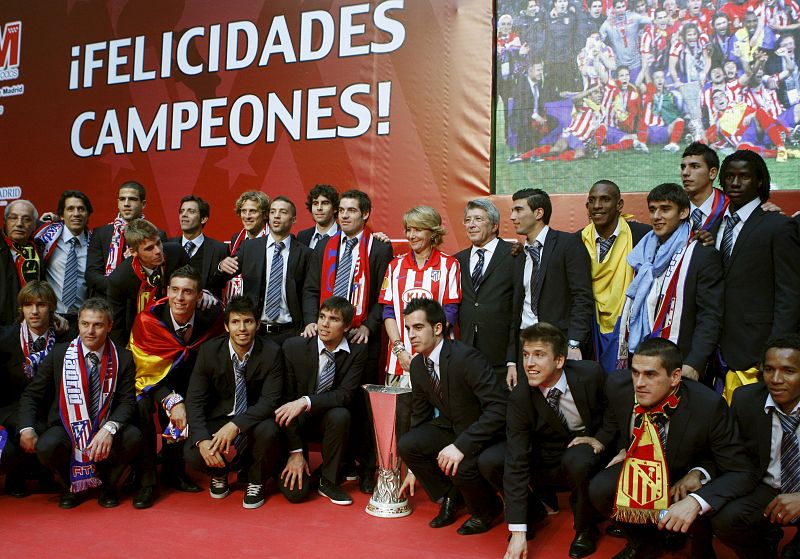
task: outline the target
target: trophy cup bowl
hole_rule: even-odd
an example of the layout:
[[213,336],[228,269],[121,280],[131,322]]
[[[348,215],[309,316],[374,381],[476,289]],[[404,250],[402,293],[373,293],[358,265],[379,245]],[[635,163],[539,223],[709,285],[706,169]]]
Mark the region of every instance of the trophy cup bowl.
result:
[[397,453],[397,446],[395,426],[397,396],[411,392],[410,388],[389,387],[382,385],[368,384],[363,386],[367,393],[374,428],[378,465],[378,471],[376,487],[365,510],[370,515],[382,518],[399,518],[411,514],[411,508],[406,498],[401,498],[399,494],[401,483],[401,460]]

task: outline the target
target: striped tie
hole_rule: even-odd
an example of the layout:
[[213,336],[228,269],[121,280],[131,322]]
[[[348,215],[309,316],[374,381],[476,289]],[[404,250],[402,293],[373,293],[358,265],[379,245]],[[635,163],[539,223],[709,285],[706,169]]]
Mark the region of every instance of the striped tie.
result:
[[434,363],[432,359],[425,357],[425,364],[431,379],[431,383],[434,391],[440,401],[443,402],[443,396],[441,388],[440,379],[438,374],[435,369]]
[[66,308],[68,313],[74,313],[77,297],[79,273],[78,272],[78,262],[76,250],[76,246],[80,244],[80,240],[74,236],[69,242],[70,247],[68,253],[65,266],[64,279],[62,295],[62,303]]
[[599,262],[603,262],[604,258],[606,257],[612,246],[616,238],[615,234],[606,239],[598,238],[599,254]]
[[667,445],[667,434],[666,425],[668,421],[668,417],[664,414],[659,414],[651,420],[656,429],[663,450],[666,451]]
[[274,251],[272,260],[267,292],[265,312],[267,318],[274,321],[280,313],[283,276],[283,260],[281,252],[285,246],[283,242],[274,243]]
[[337,266],[334,290],[334,295],[348,299],[348,289],[350,281],[350,274],[352,262],[352,253],[353,249],[358,242],[358,238],[346,239],[346,245],[344,249],[344,254],[341,254],[339,262]]
[[191,257],[195,249],[195,245],[192,241],[188,241],[184,244],[184,248],[188,256]]
[[800,422],[800,415],[794,415],[788,416],[776,409],[775,411],[778,415],[783,432],[781,444],[781,493],[795,493],[800,491],[800,445],[799,447],[796,431]]
[[[248,409],[247,398],[247,389],[244,374],[248,359],[247,355],[243,361],[239,361],[238,356],[233,353],[232,362],[235,382],[234,415],[238,416],[244,413]],[[246,450],[247,444],[247,436],[243,433],[241,433],[234,439],[233,444],[237,452],[238,457]]]
[[534,315],[538,317],[538,300],[540,292],[539,285],[541,277],[540,271],[541,249],[541,245],[538,240],[531,245],[526,246],[525,248],[532,260],[532,268],[530,281],[531,303],[531,308]]
[[568,424],[564,415],[560,408],[559,403],[560,398],[562,394],[561,390],[553,386],[548,393],[546,398],[547,402],[553,410],[556,415],[561,423],[567,431],[569,431]]
[[691,227],[692,231],[698,231],[701,227],[703,215],[702,211],[698,208],[697,208],[691,212]]
[[481,283],[483,274],[484,258],[484,254],[486,250],[482,248],[476,251],[477,256],[478,260],[473,270],[471,275],[471,279],[473,286],[474,290],[477,291]]
[[90,361],[89,378],[89,386],[90,396],[89,407],[90,417],[94,420],[97,416],[100,407],[101,389],[99,374],[99,357],[93,352],[89,352],[86,357]]
[[315,232],[313,236],[312,240],[310,244],[310,248],[315,248],[318,243],[321,239],[322,235],[318,232]]
[[739,222],[742,219],[735,213],[729,216],[726,216],[726,224],[721,245],[721,250],[724,264],[727,264],[731,256],[734,242],[733,235],[734,228]]
[[325,392],[332,388],[335,376],[336,368],[335,358],[334,354],[326,349],[323,349],[323,352],[328,359],[321,372],[320,371],[316,392],[317,394]]

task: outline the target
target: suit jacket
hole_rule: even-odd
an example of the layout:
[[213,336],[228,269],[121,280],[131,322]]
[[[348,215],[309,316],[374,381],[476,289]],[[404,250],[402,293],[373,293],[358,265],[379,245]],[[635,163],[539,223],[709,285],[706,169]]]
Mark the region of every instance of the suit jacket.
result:
[[765,212],[758,206],[743,225],[724,270],[724,314],[720,345],[724,359],[733,370],[745,370],[759,363],[767,338],[776,335],[800,331],[800,244],[796,222],[776,212]]
[[458,319],[461,341],[468,345],[475,347],[487,357],[493,367],[505,367],[507,347],[513,342],[509,338],[512,320],[512,309],[514,289],[513,274],[515,258],[511,254],[511,245],[500,238],[491,259],[484,264],[484,271],[478,292],[474,289],[471,278],[470,261],[472,246],[454,255],[460,264],[461,276],[462,299]]
[[[540,266],[543,270],[541,292],[538,305],[538,321],[547,322],[561,329],[569,339],[584,343],[589,341],[594,315],[594,302],[591,281],[591,263],[586,249],[578,236],[573,233],[568,233],[550,229],[547,234],[541,255]],[[527,254],[524,258],[515,259],[513,276],[514,284],[513,319],[506,358],[507,362],[516,362],[519,349],[519,334],[523,304],[525,304],[524,273]]]
[[[382,315],[384,307],[378,302],[380,289],[387,267],[393,256],[393,250],[391,244],[374,239],[372,245],[368,260],[370,277],[369,292],[369,312],[363,324],[367,326],[373,336],[379,333],[383,323]],[[326,243],[318,243],[312,253],[306,278],[303,287],[303,301],[302,305],[305,324],[316,323],[321,304],[320,297],[323,260]]]
[[[486,357],[474,348],[460,342],[444,339],[439,361],[440,384],[443,401],[440,401],[433,388],[432,381],[424,362],[424,355],[418,354],[412,359],[410,371],[412,386],[412,400],[411,429],[429,421],[453,431],[456,437],[454,444],[467,457],[475,456],[492,443],[502,440],[505,423],[506,397]],[[440,415],[434,419],[434,408],[440,409]]]
[[[56,345],[44,360],[36,374],[20,398],[17,428],[33,427],[37,425],[36,418],[45,410],[47,414],[46,424],[47,428],[62,424],[59,408],[60,395],[65,354],[69,345],[65,343]],[[135,392],[135,368],[132,357],[129,351],[117,345],[118,359],[117,382],[107,419],[124,425],[132,421],[136,409]]]
[[308,247],[310,247],[310,243],[313,237],[316,227],[316,225],[309,228],[301,230],[297,235],[297,238],[299,242]]
[[298,336],[286,340],[282,347],[284,355],[286,374],[284,389],[284,400],[288,402],[307,395],[311,401],[311,409],[301,413],[293,422],[285,427],[290,449],[306,448],[300,430],[308,415],[318,416],[335,407],[349,407],[359,388],[367,356],[367,345],[349,342],[350,352],[339,351],[335,355],[336,367],[333,385],[330,390],[319,394],[315,394],[318,381],[319,367],[318,337],[304,338]]
[[[4,240],[0,240],[0,285],[2,285],[2,289],[0,289],[0,325],[12,325],[18,318],[18,312],[17,297],[21,288],[19,277],[13,255],[11,250]],[[40,245],[33,243],[39,256],[40,266],[40,279],[46,279],[44,272],[44,260]]]
[[[532,388],[525,382],[519,382],[509,396],[507,410],[507,447],[503,486],[505,495],[507,520],[511,524],[527,522],[527,497],[532,463],[545,468],[558,466],[569,443],[577,434],[567,430],[538,388]],[[606,403],[604,388],[606,375],[596,362],[567,360],[563,372],[579,414],[584,424],[586,436],[594,436],[601,426]]]
[[[127,257],[108,277],[108,293],[107,298],[114,314],[114,323],[112,327],[111,336],[115,343],[123,347],[127,346],[134,320],[137,314],[137,299],[141,281],[137,276],[132,267],[132,257]],[[177,269],[189,263],[189,258],[185,251],[179,244],[166,242],[163,246],[165,254],[165,271],[163,279],[163,286],[150,302],[154,302],[165,295],[170,275]]]
[[636,246],[643,237],[646,234],[652,230],[652,227],[649,225],[635,221],[627,221],[628,224],[631,230],[632,236],[632,246]]
[[[758,479],[739,439],[739,435],[724,399],[711,389],[693,380],[684,379],[678,391],[680,403],[668,422],[666,457],[670,481],[678,481],[693,468],[703,466],[711,475],[711,481],[695,492],[716,510],[731,500],[750,493],[758,483]],[[602,428],[598,431],[596,438],[607,447],[617,440],[616,450],[628,447],[631,441],[631,426],[634,404],[634,392],[630,370],[622,370],[609,374],[606,384],[607,407]]]
[[[210,281],[217,269],[218,264],[229,255],[229,249],[227,244],[204,235],[204,240],[201,246],[192,257],[189,262],[201,277],[201,288],[207,289],[214,294],[217,298],[221,298],[222,292],[221,288],[213,286]],[[169,238],[168,242],[176,243],[182,246],[182,236]]]
[[771,453],[772,419],[772,414],[764,413],[764,407],[769,393],[764,381],[740,387],[734,391],[731,408],[731,414],[738,429],[742,443],[754,468],[759,480],[763,479],[769,466]]
[[250,430],[259,423],[274,416],[283,386],[283,362],[280,347],[273,341],[256,337],[250,357],[246,364],[244,374],[247,391],[247,408],[244,413],[234,416],[229,416],[234,408],[235,388],[235,379],[229,347],[229,337],[227,334],[208,341],[200,348],[191,377],[186,399],[187,421],[190,426],[190,444],[213,438],[207,427],[209,421],[222,420],[228,417],[243,432]]
[[[92,237],[87,250],[87,257],[85,279],[89,293],[96,296],[105,297],[109,290],[108,278],[105,274],[106,263],[109,249],[113,235],[113,224],[107,224],[95,228],[92,233]],[[160,235],[162,242],[166,242],[166,236],[164,232],[160,230]]]

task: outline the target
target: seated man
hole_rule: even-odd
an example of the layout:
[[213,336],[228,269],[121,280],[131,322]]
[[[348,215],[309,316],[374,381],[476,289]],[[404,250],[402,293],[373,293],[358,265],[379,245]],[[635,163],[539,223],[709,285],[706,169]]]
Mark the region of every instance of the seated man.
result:
[[[798,459],[798,410],[800,406],[800,337],[796,334],[785,334],[769,339],[763,358],[763,381],[739,388],[734,392],[731,412],[750,460],[760,481],[754,491],[727,504],[711,521],[716,535],[743,559],[776,558],[778,544],[784,535],[781,527],[793,526],[800,515],[800,463]],[[793,540],[782,549],[781,557],[785,559],[800,557],[800,532],[796,531]]]
[[[182,492],[198,492],[202,489],[187,477],[184,470],[182,442],[186,436],[187,423],[184,399],[199,348],[203,343],[222,332],[221,312],[218,304],[204,311],[196,307],[201,296],[199,274],[192,266],[186,265],[171,273],[167,289],[167,297],[151,303],[136,316],[130,342],[130,347],[136,367],[137,424],[143,434],[143,449],[138,461],[140,489],[132,504],[136,509],[150,508],[157,497],[157,439],[162,437],[162,481]],[[156,427],[155,412],[159,417],[159,423],[168,428],[161,434]]]
[[540,322],[523,330],[521,336],[523,366],[528,383],[518,383],[509,397],[507,412],[507,441],[497,444],[480,455],[479,466],[483,475],[505,493],[506,517],[511,533],[506,559],[524,557],[527,550],[526,532],[532,536],[533,525],[545,518],[547,514],[536,490],[552,491],[566,483],[574,488],[572,504],[576,534],[569,551],[570,557],[579,558],[594,553],[599,533],[596,526],[596,514],[587,495],[591,474],[600,468],[605,447],[592,437],[601,426],[606,403],[603,389],[606,377],[597,362],[566,360],[568,342],[561,330],[547,323]]
[[598,511],[619,521],[628,541],[627,548],[614,557],[632,559],[660,556],[658,530],[685,532],[694,529],[692,557],[714,557],[710,537],[699,538],[704,522],[694,522],[701,516],[719,510],[727,502],[751,492],[757,481],[750,462],[737,436],[724,399],[714,391],[695,381],[681,379],[682,361],[678,345],[662,338],[650,338],[641,343],[633,357],[631,370],[618,371],[609,376],[606,385],[608,404],[603,426],[595,438],[606,447],[616,440],[619,452],[606,467],[590,481],[589,492],[592,503]]
[[[112,326],[112,311],[107,302],[99,298],[89,298],[81,307],[78,320],[79,336],[67,344],[58,345],[49,353],[21,397],[17,424],[20,428],[20,446],[25,452],[36,453],[40,462],[62,477],[67,486],[58,503],[61,508],[75,508],[80,502],[80,492],[102,485],[99,504],[107,508],[118,506],[116,484],[123,470],[138,453],[141,443],[141,432],[131,424],[135,411],[134,364],[129,351],[116,345],[108,336]],[[47,410],[46,428],[40,437],[36,428],[39,412]]]
[[283,345],[286,373],[284,392],[286,402],[275,411],[276,421],[285,429],[290,453],[281,477],[280,489],[290,502],[300,502],[309,493],[308,441],[321,439],[323,460],[318,490],[320,494],[338,505],[351,505],[353,500],[340,486],[341,466],[350,432],[352,402],[359,388],[367,356],[367,344],[348,342],[345,334],[351,326],[355,311],[351,303],[342,297],[334,296],[323,301],[317,320],[317,334],[308,338],[297,337],[287,340]]
[[[20,290],[17,299],[22,321],[18,324],[6,327],[0,337],[0,385],[3,389],[0,393],[0,425],[6,432],[5,444],[0,433],[0,473],[6,473],[5,487],[7,494],[16,497],[27,497],[26,473],[39,464],[31,454],[29,460],[20,452],[17,422],[17,413],[21,395],[56,342],[64,342],[63,336],[57,331],[53,320],[57,302],[55,292],[48,283],[34,279]],[[37,430],[42,433],[46,414],[42,413],[37,419]]]
[[[417,476],[432,500],[441,503],[440,513],[428,524],[434,528],[448,526],[456,521],[465,502],[471,516],[457,531],[462,535],[478,534],[489,530],[502,513],[502,503],[492,486],[480,473],[477,463],[481,452],[501,439],[505,422],[505,396],[486,357],[470,346],[444,338],[445,315],[441,304],[430,299],[414,298],[404,307],[405,327],[416,355],[411,362],[412,405],[411,428],[398,442],[398,451],[409,470],[401,488],[401,493],[407,490],[413,495]],[[439,410],[439,417],[434,417],[435,408]]]
[[185,456],[192,468],[204,471],[211,476],[210,494],[212,498],[223,498],[229,494],[228,474],[233,464],[245,465],[240,455],[248,459],[248,484],[243,501],[243,507],[249,509],[259,508],[265,502],[264,483],[264,472],[271,476],[278,456],[279,444],[279,431],[274,421],[273,414],[281,394],[283,374],[280,348],[276,343],[256,336],[258,325],[256,311],[248,298],[234,297],[226,307],[224,316],[225,328],[229,334],[212,339],[200,349],[189,385],[186,405],[188,422],[190,426],[190,439],[185,448]]

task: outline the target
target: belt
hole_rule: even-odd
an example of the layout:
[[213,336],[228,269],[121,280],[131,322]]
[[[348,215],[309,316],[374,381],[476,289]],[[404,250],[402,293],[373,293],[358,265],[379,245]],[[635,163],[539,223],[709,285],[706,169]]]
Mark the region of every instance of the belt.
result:
[[264,334],[278,334],[294,328],[294,323],[262,323],[259,328],[259,333],[263,335]]

